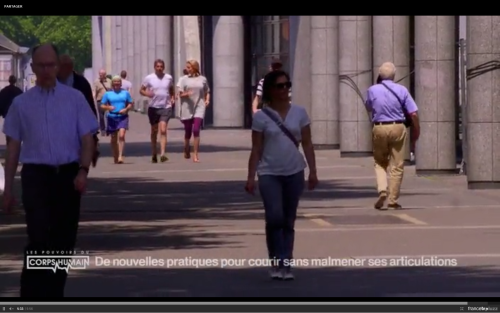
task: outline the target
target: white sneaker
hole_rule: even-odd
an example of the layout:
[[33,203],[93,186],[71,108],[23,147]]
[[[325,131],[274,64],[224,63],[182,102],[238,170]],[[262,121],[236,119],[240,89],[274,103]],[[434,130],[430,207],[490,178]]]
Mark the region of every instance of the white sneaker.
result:
[[279,280],[283,279],[283,274],[278,268],[274,267],[272,267],[269,272],[270,278],[274,280]]
[[282,270],[282,279],[286,281],[293,280],[295,279],[295,277],[290,268],[289,268]]

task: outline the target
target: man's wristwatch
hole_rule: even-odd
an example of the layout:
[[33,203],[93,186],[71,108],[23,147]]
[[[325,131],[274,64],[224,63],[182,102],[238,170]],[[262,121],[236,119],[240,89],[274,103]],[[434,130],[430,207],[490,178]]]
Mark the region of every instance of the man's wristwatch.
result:
[[89,167],[84,166],[80,165],[79,170],[80,171],[84,171],[87,175],[89,172]]

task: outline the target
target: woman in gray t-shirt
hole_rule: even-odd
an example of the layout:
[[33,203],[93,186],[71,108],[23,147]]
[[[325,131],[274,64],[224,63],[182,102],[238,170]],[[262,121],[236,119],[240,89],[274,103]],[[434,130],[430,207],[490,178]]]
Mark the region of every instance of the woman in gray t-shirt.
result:
[[190,140],[192,136],[194,137],[193,142],[193,149],[194,151],[193,162],[199,162],[198,154],[200,141],[200,132],[204,117],[206,108],[209,104],[210,100],[210,89],[206,78],[200,74],[200,67],[198,62],[194,60],[191,60],[186,62],[186,68],[188,75],[183,77],[178,84],[180,100],[180,118],[184,125],[185,132],[184,149],[184,155],[188,160],[190,157]]
[[311,139],[310,120],[304,108],[290,103],[288,93],[292,85],[287,73],[281,70],[268,73],[264,78],[262,100],[266,106],[254,114],[252,126],[252,149],[249,161],[247,182],[245,189],[253,195],[255,187],[255,176],[257,172],[259,183],[259,191],[264,203],[266,227],[266,238],[271,267],[270,278],[289,280],[294,278],[291,272],[293,260],[294,226],[300,197],[304,187],[304,171],[306,164],[304,157],[299,150],[299,145],[302,144],[309,171],[309,189],[314,189],[318,181],[316,174],[315,154]]

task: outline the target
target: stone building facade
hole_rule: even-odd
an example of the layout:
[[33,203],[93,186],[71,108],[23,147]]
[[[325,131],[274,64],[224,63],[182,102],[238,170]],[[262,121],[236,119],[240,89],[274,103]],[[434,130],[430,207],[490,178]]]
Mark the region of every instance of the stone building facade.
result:
[[[469,38],[467,49],[468,66],[472,67],[500,57],[500,40],[490,40],[500,33],[500,16],[357,16],[93,16],[93,63],[94,73],[103,66],[108,72],[117,73],[123,69],[127,70],[134,85],[140,85],[141,79],[153,70],[153,59],[160,58],[166,61],[168,71],[178,78],[187,59],[200,59],[204,74],[212,84],[213,104],[207,113],[205,125],[216,127],[248,127],[251,122],[250,106],[256,83],[265,72],[271,58],[276,57],[283,61],[293,80],[293,102],[305,107],[311,116],[314,141],[320,146],[340,149],[341,155],[347,157],[366,156],[371,154],[371,126],[362,98],[367,88],[374,83],[378,66],[385,61],[393,61],[398,68],[397,79],[411,90],[419,107],[422,129],[416,152],[416,169],[419,174],[448,174],[456,172],[456,154],[458,95],[459,86],[457,44],[460,36]],[[500,71],[493,71],[467,82],[467,102],[468,180],[470,188],[498,188],[500,180],[500,149],[493,138],[500,138],[500,93],[496,92],[500,78]]]

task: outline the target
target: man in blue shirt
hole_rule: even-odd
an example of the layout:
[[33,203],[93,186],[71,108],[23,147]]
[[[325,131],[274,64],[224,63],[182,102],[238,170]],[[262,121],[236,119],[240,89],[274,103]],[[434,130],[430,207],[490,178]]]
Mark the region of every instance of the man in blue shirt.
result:
[[10,211],[14,201],[13,193],[14,180],[19,160],[23,165],[21,172],[22,200],[25,212],[28,240],[25,250],[24,264],[21,279],[20,297],[45,297],[50,298],[63,297],[67,275],[66,270],[31,269],[27,259],[29,254],[40,255],[44,252],[50,251],[59,257],[73,252],[75,248],[80,212],[81,195],[85,192],[89,169],[95,149],[93,135],[98,131],[98,123],[82,92],[58,82],[56,77],[59,66],[57,48],[49,43],[33,49],[31,66],[36,76],[36,86],[14,99],[4,122],[4,133],[9,139],[5,170],[4,210]]
[[112,90],[105,93],[101,101],[101,106],[102,110],[107,111],[107,130],[106,128],[107,135],[111,135],[111,145],[115,164],[123,164],[123,155],[125,140],[125,134],[128,129],[129,119],[128,113],[133,106],[133,101],[130,94],[127,90],[122,89],[122,80],[120,76],[115,76],[112,80]]

